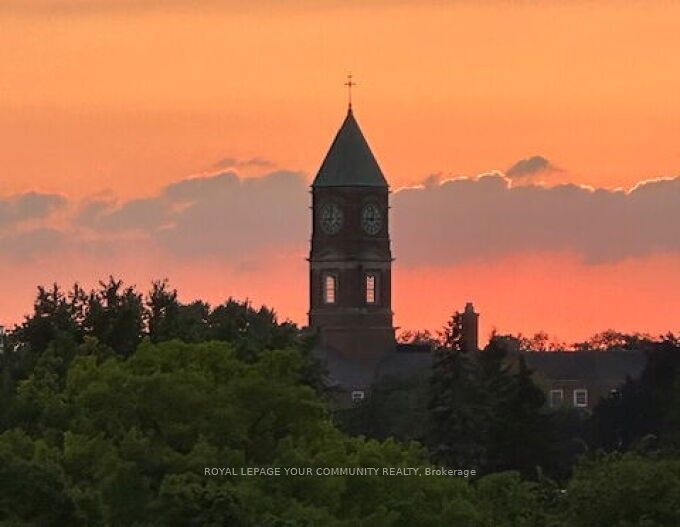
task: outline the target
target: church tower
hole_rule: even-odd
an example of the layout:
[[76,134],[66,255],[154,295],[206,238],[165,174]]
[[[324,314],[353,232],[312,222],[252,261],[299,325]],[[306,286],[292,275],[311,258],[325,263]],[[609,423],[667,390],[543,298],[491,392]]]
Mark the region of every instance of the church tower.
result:
[[347,115],[330,148],[312,185],[312,234],[310,256],[310,299],[309,326],[319,334],[320,346],[354,362],[375,365],[384,354],[395,349],[395,342],[391,301],[391,268],[392,260],[389,232],[389,189],[388,184],[355,118],[350,104]]

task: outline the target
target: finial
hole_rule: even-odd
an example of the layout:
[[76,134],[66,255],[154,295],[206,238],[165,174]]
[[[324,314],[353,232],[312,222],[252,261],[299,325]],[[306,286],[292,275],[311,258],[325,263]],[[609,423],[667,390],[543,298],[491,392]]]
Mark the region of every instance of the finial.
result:
[[352,77],[353,77],[351,73],[350,72],[347,76],[347,81],[344,85],[348,87],[348,110],[351,111],[352,109],[352,87],[357,85],[354,81],[353,83]]

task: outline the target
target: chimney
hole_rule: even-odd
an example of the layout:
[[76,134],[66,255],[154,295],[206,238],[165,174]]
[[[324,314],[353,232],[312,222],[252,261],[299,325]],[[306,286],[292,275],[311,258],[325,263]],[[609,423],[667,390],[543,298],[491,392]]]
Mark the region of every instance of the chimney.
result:
[[463,351],[467,353],[471,353],[479,351],[478,344],[478,322],[479,314],[474,311],[473,303],[467,302],[462,317],[462,337]]

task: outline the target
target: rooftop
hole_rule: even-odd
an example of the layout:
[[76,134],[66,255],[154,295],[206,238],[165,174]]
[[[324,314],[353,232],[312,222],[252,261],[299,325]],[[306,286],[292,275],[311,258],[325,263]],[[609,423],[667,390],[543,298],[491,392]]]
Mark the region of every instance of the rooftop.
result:
[[356,120],[350,107],[346,117],[331,146],[312,185],[313,188],[324,187],[346,187],[350,186],[371,187],[388,187],[387,182]]

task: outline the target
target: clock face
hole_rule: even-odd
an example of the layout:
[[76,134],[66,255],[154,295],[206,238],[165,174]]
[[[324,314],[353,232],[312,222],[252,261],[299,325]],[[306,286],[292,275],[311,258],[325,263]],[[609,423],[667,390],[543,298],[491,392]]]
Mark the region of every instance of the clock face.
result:
[[362,211],[361,222],[362,227],[365,232],[370,235],[375,235],[381,230],[382,224],[382,216],[379,208],[375,203],[370,203],[365,205]]
[[323,205],[320,210],[320,224],[323,231],[328,234],[336,234],[342,228],[343,222],[343,214],[341,209],[336,203],[328,203]]

